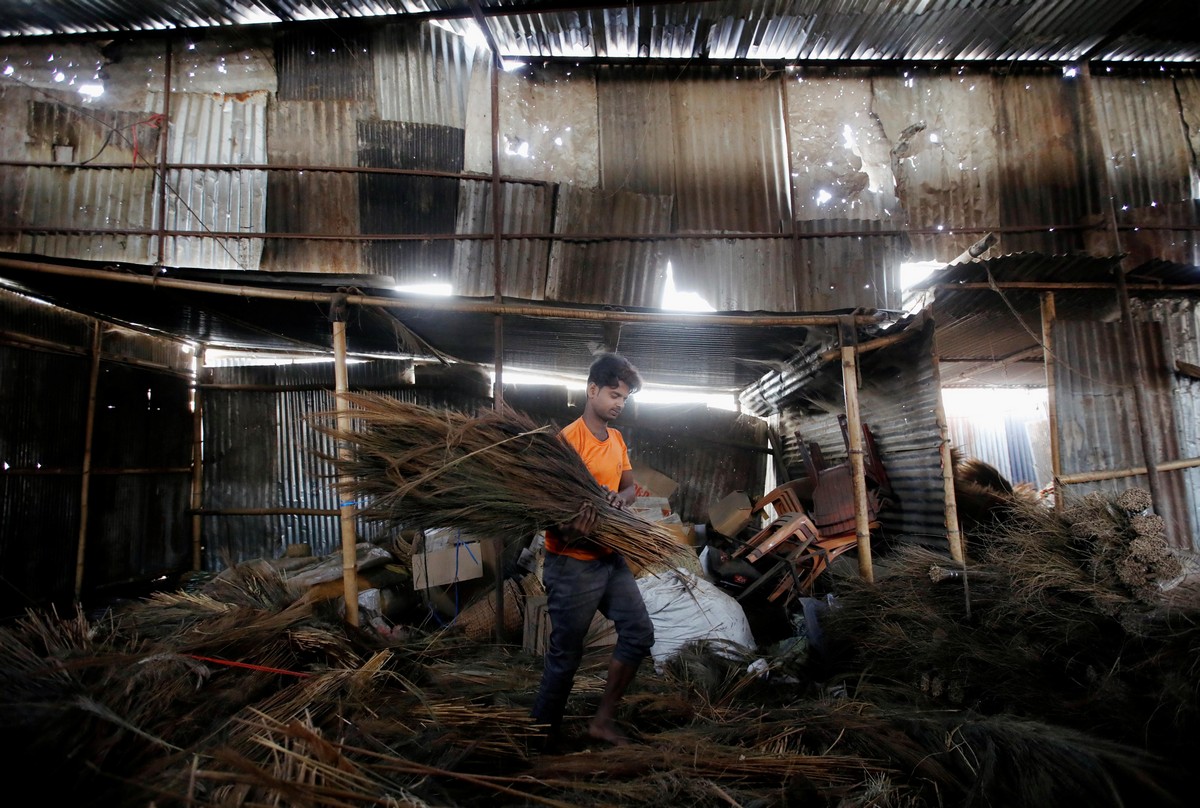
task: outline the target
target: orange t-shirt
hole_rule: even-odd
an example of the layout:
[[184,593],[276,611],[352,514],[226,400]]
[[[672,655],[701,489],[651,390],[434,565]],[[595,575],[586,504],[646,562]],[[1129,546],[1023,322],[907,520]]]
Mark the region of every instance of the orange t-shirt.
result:
[[[608,427],[608,439],[602,441],[596,438],[581,416],[561,431],[560,437],[576,450],[589,470],[599,483],[613,491],[619,491],[623,472],[632,470],[627,447],[620,432]],[[590,561],[613,551],[590,543],[586,548],[582,546],[568,546],[556,529],[551,528],[546,531],[546,551]]]

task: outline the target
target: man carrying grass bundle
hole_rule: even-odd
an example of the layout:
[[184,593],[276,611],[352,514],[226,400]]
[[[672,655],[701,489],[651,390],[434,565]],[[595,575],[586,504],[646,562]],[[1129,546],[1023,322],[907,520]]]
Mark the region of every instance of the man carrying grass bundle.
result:
[[[609,663],[605,688],[598,708],[587,729],[588,736],[617,745],[629,743],[614,722],[616,707],[654,643],[654,629],[633,574],[620,554],[588,539],[597,525],[598,515],[595,505],[584,500],[574,520],[546,531],[543,577],[551,628],[540,689],[532,711],[534,719],[548,725],[551,739],[558,733],[579,664],[582,660],[586,634],[597,610],[614,623],[618,638]],[[561,431],[561,438],[577,451],[592,474],[606,490],[609,503],[620,510],[630,506],[637,495],[626,444],[620,432],[607,425],[620,415],[629,396],[639,389],[642,381],[636,368],[625,357],[609,352],[598,357],[591,366],[587,382],[587,398],[583,415]]]

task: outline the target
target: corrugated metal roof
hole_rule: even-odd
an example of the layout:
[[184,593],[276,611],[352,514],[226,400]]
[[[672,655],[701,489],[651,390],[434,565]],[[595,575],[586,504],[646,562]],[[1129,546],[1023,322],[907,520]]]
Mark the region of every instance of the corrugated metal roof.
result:
[[[1042,358],[1041,295],[1053,290],[1057,320],[1099,320],[1120,318],[1120,306],[1114,273],[1121,265],[1120,257],[1056,256],[1025,253],[954,265],[936,272],[912,288],[916,290],[936,288],[932,311],[938,326],[936,347],[942,362],[942,378],[948,386],[1045,386]],[[1134,297],[1189,294],[1187,290],[1161,291],[1163,284],[1189,287],[1192,295],[1200,294],[1200,268],[1186,268],[1164,262],[1152,262],[1127,273],[1126,280]],[[1097,288],[1080,288],[1083,283]]]
[[[1106,61],[1194,61],[1200,57],[1200,12],[1191,0],[1131,5],[1123,0],[977,0],[968,4],[953,0],[863,0],[848,4],[840,0],[754,0],[750,2],[669,2],[629,5],[612,3],[577,4],[568,9],[549,7],[547,3],[485,0],[479,4],[492,36],[505,57],[563,57],[782,60],[1075,60],[1085,56]],[[283,0],[263,4],[228,0],[75,0],[50,5],[8,0],[0,4],[0,36],[174,29],[246,24],[414,16],[467,20],[474,15],[469,5],[451,0],[418,3],[401,0]]]
[[[486,309],[494,300],[453,298],[447,303],[479,305],[440,306],[432,299],[398,293],[389,287],[374,286],[375,276],[340,276],[323,273],[276,273],[209,270],[156,270],[134,266],[110,267],[99,276],[80,277],[70,261],[68,275],[47,271],[55,265],[42,258],[42,270],[21,267],[8,257],[0,275],[17,290],[113,322],[124,323],[222,347],[329,354],[332,344],[329,302],[310,298],[309,293],[325,296],[351,289],[368,297],[406,298],[410,304],[399,310],[354,305],[347,322],[348,349],[355,354],[435,358],[439,355],[488,367],[495,363],[495,313]],[[654,383],[726,391],[738,390],[761,376],[764,367],[778,367],[814,334],[851,310],[772,316],[773,324],[754,312],[729,312],[719,322],[704,322],[703,318],[724,316],[674,313],[641,307],[586,307],[537,304],[546,312],[504,314],[502,366],[583,377],[595,351],[608,348],[627,354]],[[166,279],[211,284],[214,291],[164,286]],[[278,297],[216,293],[223,284]],[[121,283],[118,277],[128,274],[157,277],[155,283]],[[870,323],[886,320],[885,312],[864,315]],[[507,300],[514,307],[530,302]]]

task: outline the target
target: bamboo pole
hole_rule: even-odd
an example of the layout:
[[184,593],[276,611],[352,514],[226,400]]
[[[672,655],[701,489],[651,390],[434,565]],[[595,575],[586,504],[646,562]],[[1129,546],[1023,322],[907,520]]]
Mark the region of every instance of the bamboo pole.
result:
[[74,588],[75,600],[81,599],[87,541],[87,529],[89,517],[89,502],[95,415],[101,351],[101,323],[96,319],[93,323],[90,372],[83,448],[77,553]]
[[1047,393],[1049,443],[1050,445],[1052,481],[1054,489],[1054,506],[1056,511],[1062,510],[1062,498],[1060,490],[1061,463],[1059,433],[1056,400],[1057,391],[1055,379],[1056,365],[1054,350],[1054,328],[1056,320],[1055,298],[1053,292],[1044,292],[1041,298],[1042,341]]
[[[342,500],[339,493],[339,508],[342,550],[342,562],[346,617],[347,622],[355,626],[359,624],[355,514],[353,501]],[[352,421],[345,395],[348,391],[346,328],[344,306],[334,305],[333,310],[333,339],[335,359],[335,389],[337,421],[339,430],[346,434],[352,427]],[[339,440],[338,457],[345,462],[351,459],[352,449],[348,440]],[[339,473],[338,480],[339,486],[351,482],[345,474]]]
[[[699,326],[721,325],[739,327],[837,326],[843,315],[821,314],[736,314],[673,312],[635,312],[581,307],[489,302],[457,298],[440,298],[424,296],[377,297],[329,292],[303,292],[133,274],[20,260],[0,257],[0,267],[164,288],[171,288],[238,297],[332,304],[337,300],[353,305],[403,310],[458,312],[555,319],[610,321],[625,323],[654,323]],[[884,322],[889,316],[885,311],[852,316],[856,324],[870,325]]]
[[[1115,470],[1084,472],[1061,476],[1058,481],[1065,485],[1123,478],[1148,474],[1145,466]],[[1157,464],[1157,470],[1166,471],[1180,470],[1200,466],[1200,458],[1186,458],[1172,461],[1167,461]]]
[[[1085,290],[1115,291],[1117,287],[1116,282],[1056,282],[1034,281],[998,281],[994,283],[984,282],[968,282],[934,285],[930,290],[953,292],[968,290],[1019,290],[1042,291]],[[1161,292],[1196,292],[1200,284],[1129,284],[1127,288],[1134,291]]]
[[957,509],[954,474],[954,466],[948,424],[941,392],[940,373],[940,357],[935,353],[932,358],[934,371],[934,380],[937,387],[935,414],[940,436],[940,451],[942,466],[942,478],[944,497],[944,511],[949,549],[952,559],[961,564],[965,563],[965,554]]
[[[492,180],[493,269],[494,303],[502,306],[503,300],[502,232],[503,228],[502,199],[499,178],[499,141],[500,137],[499,120],[499,77],[502,67],[499,50],[493,46],[493,60],[490,85],[491,112]],[[494,362],[495,366],[493,400],[495,409],[499,410],[504,408],[503,362],[503,313],[497,313],[494,317]],[[504,543],[498,540],[495,574],[495,635],[497,643],[504,642],[505,610],[503,576],[503,561]],[[472,5],[477,11],[480,7],[476,0]]]
[[848,454],[852,471],[859,573],[861,577],[869,582],[874,580],[871,552],[869,518],[866,490],[862,430],[858,394],[858,371],[856,349],[856,338],[853,321],[848,315],[841,321],[839,329],[839,340],[841,344],[844,393],[848,436]]
[[[124,467],[116,468],[91,466],[89,473],[93,478],[101,476],[192,474],[192,466],[174,467]],[[77,475],[81,472],[79,467],[46,467],[12,467],[5,469],[0,469],[0,477],[7,476],[52,476]]]
[[173,43],[169,37],[165,44],[165,56],[163,90],[163,115],[160,127],[160,153],[157,171],[159,186],[157,200],[158,243],[157,256],[157,264],[162,267],[165,263],[167,222],[167,194],[168,180],[167,171],[169,151],[170,100],[172,89]]
[[192,512],[191,524],[192,540],[192,570],[197,571],[202,569],[203,518],[201,511],[203,500],[203,421],[202,417],[203,403],[202,391],[199,382],[200,377],[204,372],[204,349],[200,348],[196,356],[197,367],[196,372],[196,383],[193,388],[193,434],[191,495],[190,500]]
[[267,507],[265,508],[201,508],[195,509],[195,513],[206,516],[250,516],[273,515],[296,516],[340,516],[341,509],[302,508],[296,507]]

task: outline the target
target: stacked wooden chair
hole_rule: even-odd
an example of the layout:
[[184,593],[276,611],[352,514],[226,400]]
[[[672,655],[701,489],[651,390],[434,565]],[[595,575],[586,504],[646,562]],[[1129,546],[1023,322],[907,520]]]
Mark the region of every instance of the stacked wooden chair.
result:
[[[811,595],[815,581],[837,557],[857,546],[853,477],[849,460],[832,466],[825,462],[819,446],[814,442],[807,445],[798,433],[797,440],[805,463],[806,477],[781,484],[754,503],[753,512],[760,518],[770,519],[762,529],[738,546],[731,555],[764,569],[762,575],[737,596],[743,601],[755,592],[774,585],[767,597],[769,601]],[[863,424],[864,469],[867,485],[867,505],[869,526],[872,531],[879,528],[878,513],[894,504],[894,497],[873,436],[867,425]],[[843,437],[849,452],[848,430],[845,416],[839,416]]]

